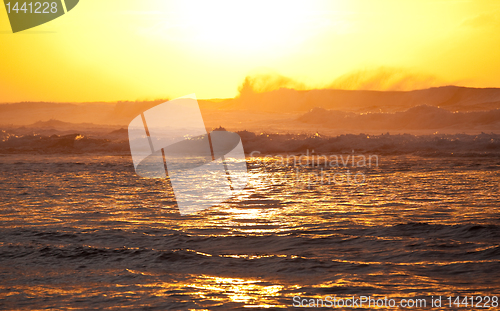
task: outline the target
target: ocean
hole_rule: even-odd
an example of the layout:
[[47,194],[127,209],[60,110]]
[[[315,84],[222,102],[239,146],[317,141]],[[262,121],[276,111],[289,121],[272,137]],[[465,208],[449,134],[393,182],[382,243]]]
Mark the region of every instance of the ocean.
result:
[[[378,163],[370,166],[347,165],[331,166],[320,161],[303,165],[287,165],[277,155],[248,157],[249,183],[245,189],[229,201],[195,214],[183,216],[179,214],[172,191],[166,179],[144,179],[136,175],[129,155],[84,154],[2,154],[0,158],[0,310],[36,310],[59,309],[92,310],[136,309],[151,310],[229,310],[249,308],[290,309],[303,301],[308,303],[365,296],[375,299],[425,299],[427,309],[441,296],[443,308],[456,309],[458,305],[447,305],[451,297],[487,297],[491,307],[500,294],[500,160],[496,154],[420,155],[412,153],[378,155]],[[348,181],[347,176],[359,176]]]

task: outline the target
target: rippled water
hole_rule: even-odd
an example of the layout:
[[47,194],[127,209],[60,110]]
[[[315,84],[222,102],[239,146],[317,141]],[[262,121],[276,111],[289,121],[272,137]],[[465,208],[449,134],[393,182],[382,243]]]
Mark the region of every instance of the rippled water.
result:
[[[321,172],[319,167],[301,167],[297,182],[296,167],[274,167],[275,159],[250,159],[249,164],[251,179],[249,185],[239,196],[221,205],[191,216],[180,216],[165,180],[137,178],[128,156],[36,155],[0,155],[0,309],[26,309],[65,308],[88,309],[151,308],[180,310],[191,309],[228,309],[256,306],[284,309],[291,307],[293,296],[312,297],[366,295],[377,297],[429,297],[433,295],[498,295],[500,286],[500,197],[499,193],[500,161],[497,157],[451,157],[429,158],[404,155],[381,157],[379,167],[351,169],[352,173],[363,173],[367,180],[361,183],[327,184],[305,178]],[[328,173],[346,174],[346,168],[322,168]]]

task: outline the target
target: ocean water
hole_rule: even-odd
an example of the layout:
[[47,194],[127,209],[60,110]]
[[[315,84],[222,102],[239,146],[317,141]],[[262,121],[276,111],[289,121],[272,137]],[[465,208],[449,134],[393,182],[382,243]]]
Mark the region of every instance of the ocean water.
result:
[[[424,157],[409,154],[380,156],[378,164],[368,167],[305,165],[300,167],[280,164],[278,157],[248,158],[250,177],[249,185],[239,195],[220,205],[192,215],[182,216],[178,213],[168,182],[162,179],[143,179],[136,176],[129,156],[83,155],[17,155],[0,155],[0,309],[25,310],[48,309],[104,310],[125,309],[192,310],[228,310],[252,307],[282,310],[292,308],[294,296],[313,298],[360,296],[427,299],[429,304],[431,296],[500,296],[500,158],[490,155]],[[347,183],[347,175],[360,177]]]

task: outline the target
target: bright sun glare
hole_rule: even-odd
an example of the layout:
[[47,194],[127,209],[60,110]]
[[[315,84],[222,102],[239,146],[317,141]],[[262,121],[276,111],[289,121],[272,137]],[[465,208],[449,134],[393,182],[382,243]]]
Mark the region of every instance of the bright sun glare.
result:
[[174,11],[176,15],[168,21],[164,21],[164,29],[176,28],[181,34],[183,38],[189,38],[190,42],[204,47],[225,48],[236,50],[256,51],[256,50],[291,46],[303,40],[313,28],[315,21],[314,15],[319,12],[314,4],[306,2],[278,1],[241,1],[220,0],[216,1],[180,1],[175,3]]

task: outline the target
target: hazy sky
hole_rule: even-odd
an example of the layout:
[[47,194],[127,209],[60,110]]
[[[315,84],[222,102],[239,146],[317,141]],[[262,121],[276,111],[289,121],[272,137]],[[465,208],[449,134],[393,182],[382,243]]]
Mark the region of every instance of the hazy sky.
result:
[[12,34],[5,9],[0,7],[0,102],[29,101],[101,101],[172,98],[196,92],[198,98],[217,98],[234,97],[246,76],[270,72],[289,77],[308,87],[332,87],[378,89],[409,89],[448,84],[482,87],[500,87],[500,0],[401,0],[247,1],[86,0],[82,0],[71,12],[51,22],[28,31]]

